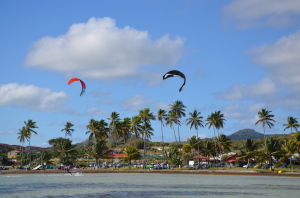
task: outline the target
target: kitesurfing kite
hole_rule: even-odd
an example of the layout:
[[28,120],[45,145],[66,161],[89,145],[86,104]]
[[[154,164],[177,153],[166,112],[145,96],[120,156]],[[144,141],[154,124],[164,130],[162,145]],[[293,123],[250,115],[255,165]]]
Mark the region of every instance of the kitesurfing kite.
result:
[[170,77],[181,77],[184,81],[184,82],[180,88],[179,91],[180,92],[182,91],[185,85],[186,80],[185,75],[181,72],[177,70],[172,70],[168,72],[163,76],[163,80],[164,80]]
[[84,93],[86,89],[86,86],[84,82],[78,78],[74,78],[70,79],[68,83],[69,85],[73,83],[75,81],[80,81],[82,86],[82,90],[80,95],[81,97]]

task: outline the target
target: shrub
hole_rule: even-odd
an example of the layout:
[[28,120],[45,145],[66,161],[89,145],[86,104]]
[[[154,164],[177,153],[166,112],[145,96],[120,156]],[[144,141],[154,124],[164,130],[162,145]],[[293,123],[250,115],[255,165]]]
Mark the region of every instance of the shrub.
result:
[[278,163],[274,164],[275,169],[276,168],[279,168],[281,166],[279,165],[281,164]]

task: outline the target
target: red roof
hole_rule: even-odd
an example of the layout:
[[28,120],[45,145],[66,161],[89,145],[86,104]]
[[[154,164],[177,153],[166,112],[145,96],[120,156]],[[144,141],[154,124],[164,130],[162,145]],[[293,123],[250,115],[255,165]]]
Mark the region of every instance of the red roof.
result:
[[126,157],[128,155],[122,154],[113,154],[114,159],[115,158],[120,157]]
[[[237,153],[235,154],[230,156],[223,160],[223,162],[230,162],[228,163],[232,162],[235,162],[237,157],[238,157],[239,153]],[[242,160],[241,159],[241,161],[242,161]]]
[[193,157],[193,159],[210,159],[210,157],[205,157],[207,156],[198,155],[200,156]]

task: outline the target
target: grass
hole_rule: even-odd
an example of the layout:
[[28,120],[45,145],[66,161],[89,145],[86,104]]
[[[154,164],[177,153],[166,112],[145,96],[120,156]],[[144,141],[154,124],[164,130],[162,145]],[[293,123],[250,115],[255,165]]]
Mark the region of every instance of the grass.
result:
[[[231,167],[233,168],[225,167],[214,167],[207,169],[195,169],[191,167],[187,168],[180,168],[162,169],[155,169],[153,170],[160,171],[168,172],[171,171],[178,171],[197,170],[202,172],[209,171],[225,170],[238,171],[255,171],[258,173],[276,173],[281,170],[284,173],[289,173],[293,171],[289,168],[275,168],[274,171],[268,170],[270,169],[252,168],[248,168],[248,169],[241,167]],[[144,171],[148,169],[146,169],[131,167],[132,168],[126,167],[122,167],[120,168],[115,168],[117,169],[111,168],[106,169],[106,170],[125,171]],[[300,173],[300,169],[298,168],[293,170],[296,173]],[[10,166],[6,166],[8,167],[10,171],[15,170]],[[91,170],[94,168],[92,167],[87,167],[84,169]],[[20,171],[20,169],[18,169],[14,171]],[[46,169],[49,170],[56,170],[54,169]]]

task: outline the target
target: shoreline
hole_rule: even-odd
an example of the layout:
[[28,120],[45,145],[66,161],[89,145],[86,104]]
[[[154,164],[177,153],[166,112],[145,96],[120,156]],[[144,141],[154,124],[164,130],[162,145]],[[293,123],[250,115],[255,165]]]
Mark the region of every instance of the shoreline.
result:
[[[232,175],[265,176],[273,176],[296,177],[300,177],[300,173],[296,172],[285,172],[281,173],[273,172],[268,173],[264,172],[260,172],[251,170],[246,171],[226,170],[166,170],[150,170],[146,169],[142,170],[117,170],[85,169],[73,169],[69,172],[73,173],[94,174],[99,174],[114,173],[118,174],[122,173],[131,174],[186,174],[209,175]],[[2,170],[2,171],[0,175],[23,174],[66,174],[67,172],[63,170],[32,170],[28,171],[24,170]]]

